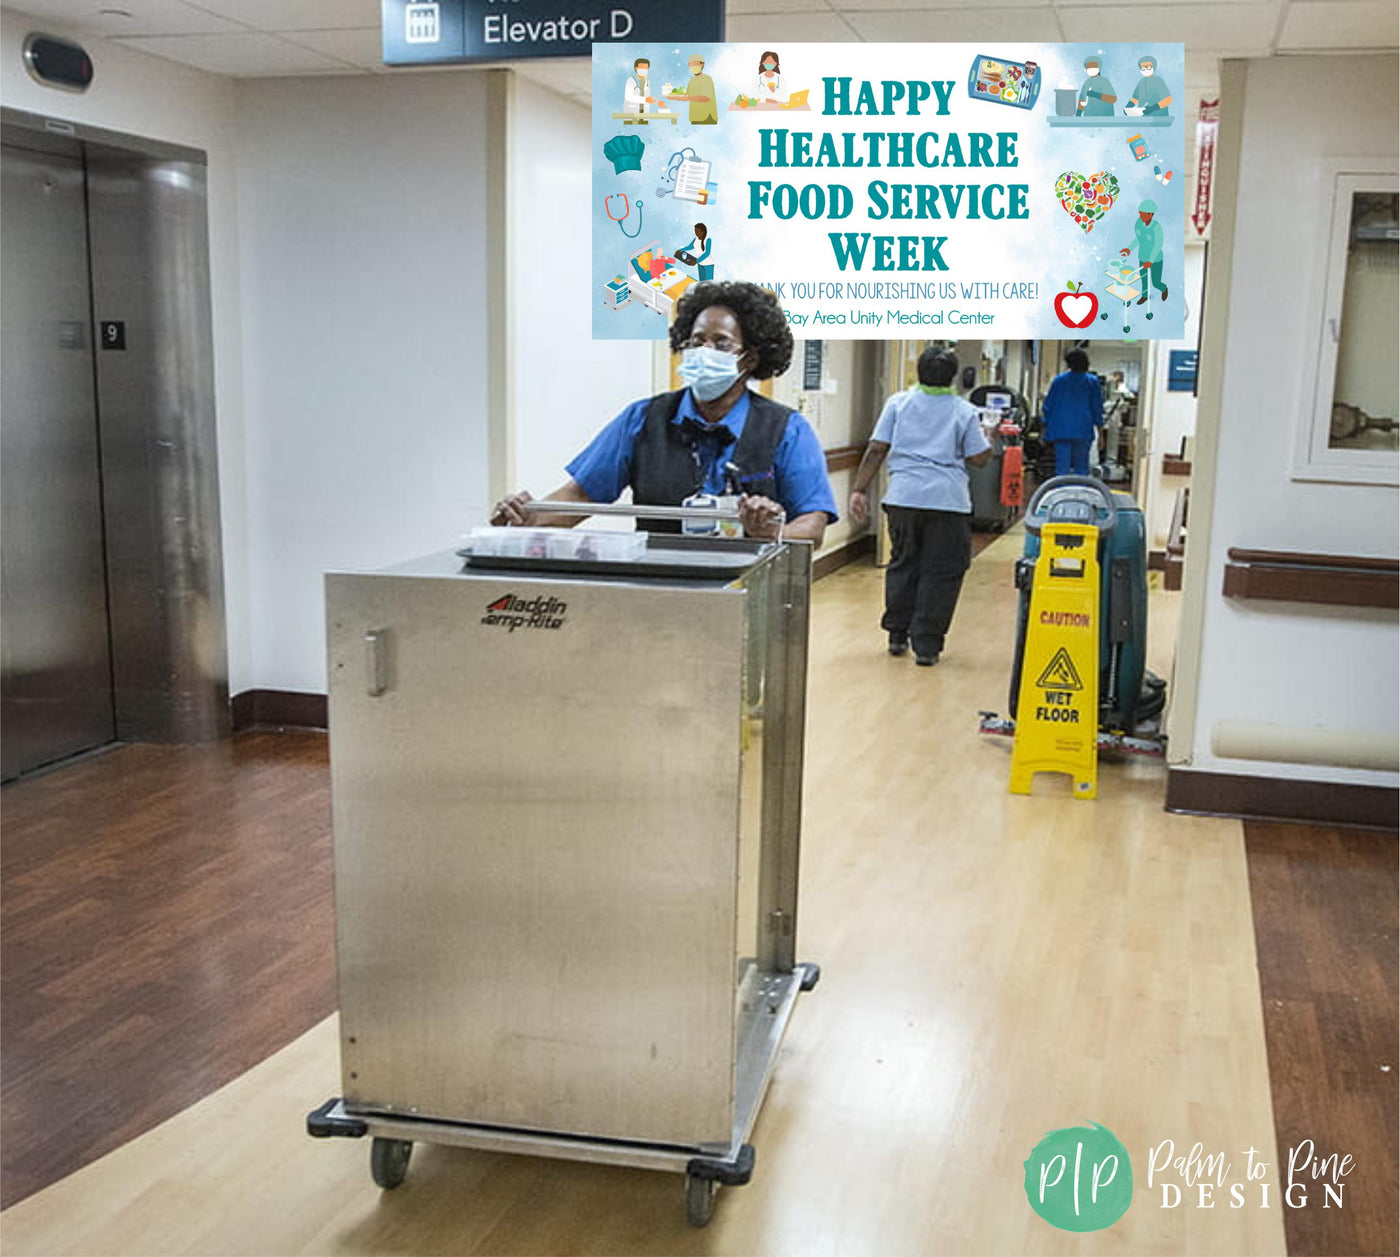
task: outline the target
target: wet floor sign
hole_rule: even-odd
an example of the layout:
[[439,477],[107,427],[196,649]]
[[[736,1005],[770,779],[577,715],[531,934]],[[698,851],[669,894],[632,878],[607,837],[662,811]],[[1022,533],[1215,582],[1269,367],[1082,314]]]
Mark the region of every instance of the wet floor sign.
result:
[[1040,553],[1035,566],[1022,665],[1009,791],[1029,795],[1034,775],[1039,772],[1059,772],[1071,775],[1075,798],[1096,798],[1097,761],[1099,644],[1099,567],[1097,559],[1098,528],[1087,524],[1047,524],[1042,531]]

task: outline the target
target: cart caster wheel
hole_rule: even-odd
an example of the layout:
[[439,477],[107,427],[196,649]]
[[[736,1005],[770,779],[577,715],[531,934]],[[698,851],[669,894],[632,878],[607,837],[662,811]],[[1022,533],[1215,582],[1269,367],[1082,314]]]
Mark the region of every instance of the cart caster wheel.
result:
[[1148,312],[1150,313],[1147,313],[1146,318],[1150,321],[1153,317],[1152,313]]
[[1100,313],[1100,318],[1106,321],[1109,316],[1107,312]]
[[375,1137],[372,1142],[371,1155],[371,1171],[374,1182],[383,1190],[391,1190],[399,1187],[406,1177],[413,1146],[412,1142],[381,1137]]
[[712,1218],[719,1186],[717,1181],[687,1174],[685,1183],[686,1201],[686,1216],[688,1224],[693,1227],[702,1228],[708,1225]]

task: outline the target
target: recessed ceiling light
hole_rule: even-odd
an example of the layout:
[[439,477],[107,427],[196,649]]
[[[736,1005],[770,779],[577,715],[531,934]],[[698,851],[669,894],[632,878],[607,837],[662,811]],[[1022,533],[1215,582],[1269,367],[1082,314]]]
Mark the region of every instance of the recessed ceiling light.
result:
[[118,8],[109,7],[99,9],[98,16],[123,18],[124,19],[132,19],[134,15],[129,11]]

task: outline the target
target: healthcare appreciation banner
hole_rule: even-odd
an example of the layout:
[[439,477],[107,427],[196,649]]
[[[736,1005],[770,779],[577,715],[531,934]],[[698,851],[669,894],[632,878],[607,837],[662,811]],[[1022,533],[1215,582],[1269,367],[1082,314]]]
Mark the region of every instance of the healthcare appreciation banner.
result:
[[663,339],[674,303],[691,284],[707,279],[754,281],[776,292],[796,335],[824,338],[1011,338],[1180,339],[1184,333],[1184,50],[1181,44],[678,44],[652,42],[593,46],[593,336],[608,339]]

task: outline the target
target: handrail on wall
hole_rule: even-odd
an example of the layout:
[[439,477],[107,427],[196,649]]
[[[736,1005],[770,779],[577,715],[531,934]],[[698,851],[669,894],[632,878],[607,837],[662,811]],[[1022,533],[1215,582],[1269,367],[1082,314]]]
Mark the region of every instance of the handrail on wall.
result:
[[1374,557],[1256,550],[1231,547],[1224,570],[1223,592],[1226,597],[1400,610],[1400,560]]

